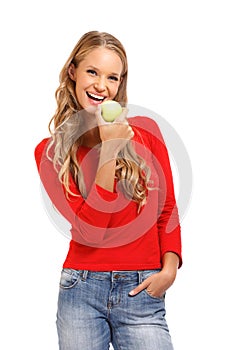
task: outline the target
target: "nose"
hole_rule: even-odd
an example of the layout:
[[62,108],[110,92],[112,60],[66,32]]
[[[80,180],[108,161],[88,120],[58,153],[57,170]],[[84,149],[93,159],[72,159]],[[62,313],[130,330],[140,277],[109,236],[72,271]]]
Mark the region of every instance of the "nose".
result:
[[97,78],[94,85],[95,89],[99,92],[101,92],[105,91],[106,87],[106,85],[105,78],[101,76],[99,77],[97,77]]

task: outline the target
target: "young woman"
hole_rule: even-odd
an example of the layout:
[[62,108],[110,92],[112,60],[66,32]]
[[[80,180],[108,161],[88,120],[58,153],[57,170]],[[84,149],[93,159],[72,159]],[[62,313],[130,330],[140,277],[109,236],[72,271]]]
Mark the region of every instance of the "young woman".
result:
[[[49,125],[51,137],[40,141],[35,150],[35,157],[42,182],[55,207],[71,223],[71,234],[70,247],[61,274],[57,318],[59,350],[107,350],[111,342],[115,350],[156,350],[169,350],[173,348],[165,316],[165,294],[176,278],[177,270],[182,265],[180,227],[174,192],[172,175],[167,150],[157,124],[150,118],[143,116],[127,117],[127,57],[123,46],[115,37],[107,33],[92,31],[83,35],[71,53],[60,74],[60,84],[56,92],[57,110]],[[123,107],[121,115],[112,123],[104,121],[101,115],[101,104],[107,100],[117,100]]]

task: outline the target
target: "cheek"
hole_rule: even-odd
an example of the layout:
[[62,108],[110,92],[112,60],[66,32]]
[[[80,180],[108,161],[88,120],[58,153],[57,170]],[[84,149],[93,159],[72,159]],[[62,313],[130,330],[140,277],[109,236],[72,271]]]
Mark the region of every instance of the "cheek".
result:
[[113,87],[111,87],[110,92],[111,93],[111,97],[113,98],[117,95],[120,85],[121,84],[117,84]]
[[76,87],[77,91],[79,89],[80,91],[86,88],[88,84],[88,79],[86,77],[82,76],[78,76],[76,80]]
[[88,81],[87,83],[86,79],[81,78],[80,80],[79,77],[76,81],[76,84],[75,89],[76,95],[77,97],[81,97],[84,93],[85,88],[88,86]]

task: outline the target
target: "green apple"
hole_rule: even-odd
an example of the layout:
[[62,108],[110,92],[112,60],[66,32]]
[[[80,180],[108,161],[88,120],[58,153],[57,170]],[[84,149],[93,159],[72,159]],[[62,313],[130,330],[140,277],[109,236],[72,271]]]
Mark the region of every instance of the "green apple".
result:
[[117,102],[112,100],[105,100],[101,105],[101,112],[103,119],[107,122],[112,122],[122,113],[122,109],[121,105]]

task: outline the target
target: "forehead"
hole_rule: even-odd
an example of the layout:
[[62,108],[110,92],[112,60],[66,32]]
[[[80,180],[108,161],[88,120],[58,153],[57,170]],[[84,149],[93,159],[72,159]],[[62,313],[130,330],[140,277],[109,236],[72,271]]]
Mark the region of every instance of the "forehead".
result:
[[105,69],[112,71],[114,71],[120,74],[122,71],[123,67],[122,62],[120,58],[117,53],[116,53],[112,50],[102,47],[98,48],[96,48],[90,51],[85,57],[80,64],[80,65],[87,66],[89,65],[94,66],[100,69]]

